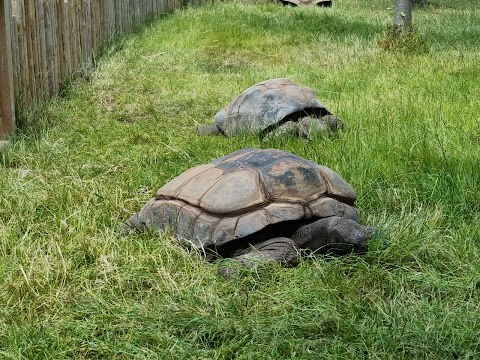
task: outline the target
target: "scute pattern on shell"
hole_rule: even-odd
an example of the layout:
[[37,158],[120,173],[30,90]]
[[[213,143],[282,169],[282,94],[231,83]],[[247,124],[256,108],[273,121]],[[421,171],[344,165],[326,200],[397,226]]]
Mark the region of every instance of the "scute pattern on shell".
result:
[[249,148],[237,151],[215,160],[211,164],[201,165],[188,170],[160,188],[155,197],[146,204],[138,215],[148,228],[157,229],[171,229],[174,235],[195,247],[219,246],[262,230],[267,226],[287,221],[335,216],[341,216],[357,220],[357,212],[354,206],[355,194],[350,185],[334,171],[282,150]]
[[218,128],[227,136],[231,136],[246,132],[249,133],[258,133],[282,122],[289,116],[298,113],[298,117],[314,114],[319,117],[326,115],[331,115],[331,113],[317,98],[315,92],[310,88],[301,86],[290,80],[285,78],[279,78],[265,81],[257,84],[244,91],[232,101],[223,109],[218,112],[215,117],[215,122]]

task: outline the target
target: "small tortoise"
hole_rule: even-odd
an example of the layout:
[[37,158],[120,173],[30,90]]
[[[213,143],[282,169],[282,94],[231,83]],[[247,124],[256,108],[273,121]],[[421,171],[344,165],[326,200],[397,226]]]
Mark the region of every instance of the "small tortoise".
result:
[[204,251],[208,260],[229,257],[245,263],[255,260],[275,260],[285,265],[295,265],[299,259],[299,248],[322,253],[329,252],[342,254],[352,251],[359,254],[367,252],[367,240],[373,235],[373,228],[358,224],[358,212],[354,205],[356,195],[351,186],[333,170],[304,159],[284,150],[246,148],[217,159],[211,163],[197,166],[186,171],[159,189],[155,197],[148,201],[139,213],[133,215],[124,223],[124,230],[137,229],[169,230],[184,244]]
[[265,81],[255,85],[246,90],[238,96],[223,109],[218,112],[214,119],[214,124],[208,125],[200,125],[196,128],[199,134],[223,134],[229,137],[244,133],[257,133],[266,138],[285,133],[294,133],[308,139],[315,133],[329,131],[334,131],[343,126],[342,121],[335,116],[317,99],[314,91],[310,88],[301,86],[286,78],[279,78]]
[[278,0],[279,3],[283,5],[296,6],[314,6],[327,7],[331,7],[332,5],[332,0]]

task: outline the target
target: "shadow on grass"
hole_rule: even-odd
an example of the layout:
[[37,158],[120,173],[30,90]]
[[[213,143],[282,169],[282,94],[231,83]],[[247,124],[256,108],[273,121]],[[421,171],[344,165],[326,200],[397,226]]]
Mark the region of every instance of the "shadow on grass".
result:
[[430,43],[434,43],[435,50],[455,50],[453,49],[462,50],[472,50],[480,48],[480,27],[475,27],[477,28],[463,29],[463,30],[454,32],[450,31],[435,31],[427,32],[426,35]]
[[297,35],[299,39],[306,38],[311,39],[312,36],[316,37],[325,35],[341,42],[352,36],[365,40],[369,40],[382,30],[382,25],[356,19],[341,18],[340,14],[317,11],[309,11],[309,9],[285,8],[278,9],[274,17],[267,11],[253,13],[244,11],[243,16],[236,18],[243,22],[248,21],[249,28],[257,30],[259,33],[268,32],[275,34],[285,32],[289,32],[293,35]]

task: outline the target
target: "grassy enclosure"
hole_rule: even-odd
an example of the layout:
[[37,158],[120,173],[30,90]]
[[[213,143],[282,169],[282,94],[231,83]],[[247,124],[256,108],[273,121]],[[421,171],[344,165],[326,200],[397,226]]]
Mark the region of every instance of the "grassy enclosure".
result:
[[[480,10],[476,0],[435,1],[414,10],[414,21],[419,41],[413,46],[384,49],[381,45],[391,18],[393,1],[337,0],[332,8],[295,8],[228,1],[180,11],[159,20],[137,34],[120,39],[97,60],[95,69],[85,69],[64,86],[61,96],[39,106],[21,110],[21,129],[0,152],[0,357],[7,359],[53,358],[266,359],[372,358],[385,359],[477,359],[480,355],[480,94]],[[335,169],[356,189],[361,222],[379,228],[365,257],[307,258],[297,268],[284,269],[271,264],[227,282],[217,275],[217,265],[202,262],[199,256],[180,247],[168,234],[117,235],[120,224],[146,202],[162,184],[189,168],[244,147],[278,147]],[[320,138],[308,143],[289,138],[263,143],[256,137],[197,137],[194,125],[213,122],[214,114],[240,92],[259,81],[282,76],[315,89],[320,100],[349,125],[339,136]]]

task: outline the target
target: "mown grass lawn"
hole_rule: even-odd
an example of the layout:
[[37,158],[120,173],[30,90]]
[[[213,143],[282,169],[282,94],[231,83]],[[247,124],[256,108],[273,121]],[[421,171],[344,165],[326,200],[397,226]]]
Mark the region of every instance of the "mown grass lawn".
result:
[[[188,9],[160,19],[137,34],[119,40],[98,62],[95,71],[85,70],[65,88],[64,95],[38,107],[22,110],[21,129],[0,155],[0,357],[7,359],[121,358],[206,359],[477,359],[480,355],[480,25],[480,10],[476,0],[432,0],[431,5],[414,10],[414,19],[421,41],[411,50],[385,50],[378,45],[392,16],[392,1],[337,0],[332,8],[285,8],[270,4],[256,5],[228,2]],[[227,281],[217,275],[217,265],[202,262],[197,254],[186,251],[166,234],[117,235],[120,224],[146,202],[158,187],[187,169],[246,146],[282,148],[335,169],[356,189],[362,222],[379,228],[365,257],[308,258],[296,268],[284,269],[272,264]],[[308,143],[292,138],[263,143],[257,137],[197,137],[195,124],[212,122],[214,114],[240,92],[259,81],[283,76],[315,89],[321,101],[349,125],[338,137],[320,138]]]

